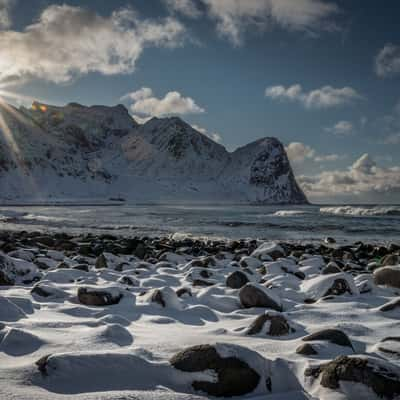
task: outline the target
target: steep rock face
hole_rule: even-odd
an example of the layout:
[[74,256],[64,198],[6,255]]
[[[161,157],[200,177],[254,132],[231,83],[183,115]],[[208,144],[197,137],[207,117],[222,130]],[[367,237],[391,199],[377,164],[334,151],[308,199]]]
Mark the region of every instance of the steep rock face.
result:
[[131,201],[171,201],[175,200],[274,203],[306,203],[306,198],[296,182],[283,146],[276,138],[264,138],[242,147],[231,153],[177,117],[165,118],[154,118],[142,125],[137,124],[122,104],[115,107],[96,106],[88,107],[73,103],[60,107],[34,102],[31,109],[24,108],[0,107],[0,180],[2,187],[1,200],[45,200],[49,198],[68,199],[107,199],[118,194]]

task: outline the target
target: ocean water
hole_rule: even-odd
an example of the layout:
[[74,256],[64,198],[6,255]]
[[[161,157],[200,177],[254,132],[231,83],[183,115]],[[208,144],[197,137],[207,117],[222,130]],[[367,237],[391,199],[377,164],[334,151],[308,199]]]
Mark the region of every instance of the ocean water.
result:
[[319,240],[328,236],[332,236],[339,241],[352,242],[359,240],[374,242],[400,241],[400,205],[382,206],[367,206],[363,205],[341,206],[336,205],[322,206],[315,205],[305,206],[264,206],[200,205],[118,205],[96,206],[90,205],[73,206],[60,205],[56,206],[24,206],[0,207],[0,230],[59,231],[74,233],[82,233],[86,232],[101,233],[110,232],[116,235],[138,235],[155,236],[174,235],[190,235],[196,237],[223,238],[235,239],[242,238],[255,238],[277,240]]

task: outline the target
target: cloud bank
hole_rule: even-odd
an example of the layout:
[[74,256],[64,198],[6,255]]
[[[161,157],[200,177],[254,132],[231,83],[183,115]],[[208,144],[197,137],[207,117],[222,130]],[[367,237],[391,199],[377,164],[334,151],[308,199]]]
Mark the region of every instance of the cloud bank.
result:
[[216,22],[216,27],[219,34],[228,39],[235,45],[241,45],[245,32],[251,29],[264,30],[275,25],[287,30],[307,32],[315,32],[321,30],[336,30],[337,26],[329,19],[340,11],[335,3],[318,0],[197,0],[165,0],[166,4],[172,10],[193,18],[197,18],[204,14]]
[[328,85],[308,92],[305,92],[300,84],[297,84],[287,87],[280,85],[269,87],[265,89],[265,96],[274,100],[297,102],[301,104],[308,109],[319,109],[335,107],[353,103],[364,98],[356,90],[350,87],[336,88]]
[[[182,24],[172,17],[161,20],[140,20],[135,12],[129,8],[124,8],[114,12],[108,17],[101,16],[87,9],[66,5],[51,5],[42,11],[38,21],[26,27],[22,32],[16,31],[0,31],[0,81],[10,79],[10,77],[35,77],[58,83],[68,82],[76,76],[83,75],[93,72],[109,75],[133,72],[137,61],[144,48],[151,46],[179,46],[182,42],[185,30]],[[0,0],[0,4],[8,4]]]
[[299,183],[307,195],[316,198],[335,198],[339,195],[354,198],[358,196],[364,197],[400,194],[400,167],[383,168],[378,166],[374,160],[367,154],[364,154],[350,166],[347,170],[341,171],[337,170],[331,171],[326,171],[314,176],[308,176],[302,175],[297,178]]

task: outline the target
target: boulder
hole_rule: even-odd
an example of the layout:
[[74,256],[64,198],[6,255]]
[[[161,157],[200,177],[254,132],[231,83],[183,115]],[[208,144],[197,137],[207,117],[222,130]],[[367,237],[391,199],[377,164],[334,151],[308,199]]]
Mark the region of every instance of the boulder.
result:
[[280,298],[271,290],[259,284],[253,283],[248,283],[240,289],[239,294],[239,298],[241,303],[244,308],[259,307],[270,308],[277,311],[282,311],[282,306]]
[[249,280],[247,276],[244,272],[240,271],[235,271],[233,272],[227,276],[226,281],[226,286],[231,288],[234,289],[239,289],[249,282]]
[[309,343],[305,343],[303,344],[302,344],[296,348],[296,353],[299,354],[307,356],[317,355],[318,353],[316,349],[310,344]]
[[255,390],[259,383],[260,379],[260,375],[244,361],[234,356],[223,357],[218,352],[216,346],[208,345],[198,345],[186,349],[178,353],[169,360],[173,367],[184,372],[191,372],[214,371],[216,375],[216,381],[206,381],[196,380],[192,382],[192,386],[195,390],[199,390],[213,396],[222,397],[243,396]]
[[245,334],[250,335],[254,335],[262,333],[272,336],[283,336],[295,331],[294,329],[290,327],[289,323],[283,315],[271,313],[266,313],[257,317],[252,323]]
[[119,290],[115,288],[110,288],[100,289],[88,287],[79,287],[77,294],[79,302],[85,305],[92,306],[105,306],[117,304],[119,303],[123,296]]
[[330,262],[321,272],[321,274],[325,275],[330,274],[338,273],[342,272],[342,271],[335,262]]
[[400,256],[399,256],[396,254],[387,254],[381,261],[381,266],[394,266],[400,264]]
[[[379,398],[388,399],[396,399],[400,394],[400,368],[386,361],[366,356],[361,357],[351,356],[340,356],[329,362],[316,366],[309,367],[305,371],[305,376],[316,379],[321,377],[320,386],[334,390],[346,390],[346,387],[341,386],[339,382],[346,382],[359,383],[364,385],[371,389]],[[357,400],[353,393],[353,396],[345,398]]]
[[373,273],[374,281],[375,285],[384,285],[396,288],[400,288],[400,266],[386,266],[379,268],[375,269]]
[[341,273],[335,273],[326,275],[322,275],[306,280],[302,283],[301,288],[308,298],[312,299],[317,300],[323,297],[333,295],[341,295],[345,294],[356,295],[358,294],[358,290],[354,282],[353,277],[349,274],[343,272]]
[[338,345],[352,348],[354,350],[351,342],[349,338],[345,333],[338,329],[329,328],[327,329],[323,329],[308,335],[301,339],[306,342],[315,341],[327,341]]

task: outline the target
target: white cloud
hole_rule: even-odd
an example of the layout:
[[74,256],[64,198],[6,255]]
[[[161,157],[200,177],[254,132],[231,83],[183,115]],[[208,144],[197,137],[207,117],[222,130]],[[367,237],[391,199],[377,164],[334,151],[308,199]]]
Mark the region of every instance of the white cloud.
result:
[[400,46],[388,43],[381,49],[375,59],[375,70],[378,76],[383,77],[392,77],[400,73]]
[[358,195],[365,199],[371,196],[375,197],[385,195],[392,196],[400,194],[400,167],[383,168],[378,166],[375,162],[368,154],[364,154],[350,166],[347,170],[341,171],[336,170],[332,171],[325,171],[315,176],[298,176],[298,180],[303,189],[310,197],[317,198],[335,198],[342,196],[346,196],[355,199]]
[[0,29],[7,29],[11,26],[11,22],[10,11],[12,6],[14,2],[14,0],[0,0]]
[[164,1],[168,8],[172,10],[180,13],[184,15],[192,18],[196,18],[200,16],[202,14],[200,10],[198,8],[195,2],[191,0],[164,0]]
[[352,123],[348,121],[343,120],[336,123],[334,126],[325,128],[326,131],[333,134],[341,136],[345,136],[350,135],[354,133],[354,127]]
[[319,109],[339,106],[352,103],[357,100],[363,99],[363,97],[354,89],[350,87],[334,88],[331,86],[326,86],[307,92],[304,91],[301,85],[297,84],[287,87],[280,85],[268,87],[265,91],[265,96],[275,100],[288,101],[295,101],[300,103],[308,109]]
[[58,83],[66,82],[79,75],[83,75],[93,71],[108,75],[133,72],[137,61],[145,47],[154,46],[176,46],[181,44],[185,29],[177,20],[170,18],[155,21],[149,20],[140,20],[135,12],[128,7],[114,12],[108,17],[101,16],[87,9],[65,5],[52,5],[43,10],[38,21],[26,27],[22,32],[16,31],[0,31],[0,80],[5,80],[11,77],[35,77]]
[[286,146],[285,149],[287,154],[290,161],[293,162],[302,162],[307,159],[312,159],[314,156],[315,152],[316,151],[309,146],[308,146],[300,142],[293,142]]
[[[338,7],[332,2],[317,0],[199,0],[208,16],[216,21],[217,27],[217,31],[236,45],[241,45],[245,32],[250,29],[264,30],[274,24],[288,30],[310,32],[318,30],[332,30],[337,27],[328,19],[339,11]],[[194,0],[165,0],[171,9],[182,12],[186,15],[198,17],[201,13]]]
[[136,91],[128,94],[122,97],[122,100],[132,100],[133,103],[130,108],[133,114],[138,114],[140,115],[161,117],[167,115],[178,115],[202,113],[206,110],[197,105],[193,99],[189,97],[183,97],[179,92],[175,91],[168,92],[163,98],[158,98],[153,95],[153,91],[149,88],[144,87]]
[[285,148],[286,152],[290,161],[295,164],[301,164],[308,161],[319,163],[328,162],[333,162],[337,161],[346,157],[345,155],[331,154],[322,155],[317,153],[317,151],[310,146],[304,144],[300,142],[292,142],[287,146]]
[[214,141],[218,143],[221,143],[222,141],[222,137],[219,133],[215,132],[208,132],[206,129],[199,126],[195,124],[192,124],[192,128],[208,137]]

